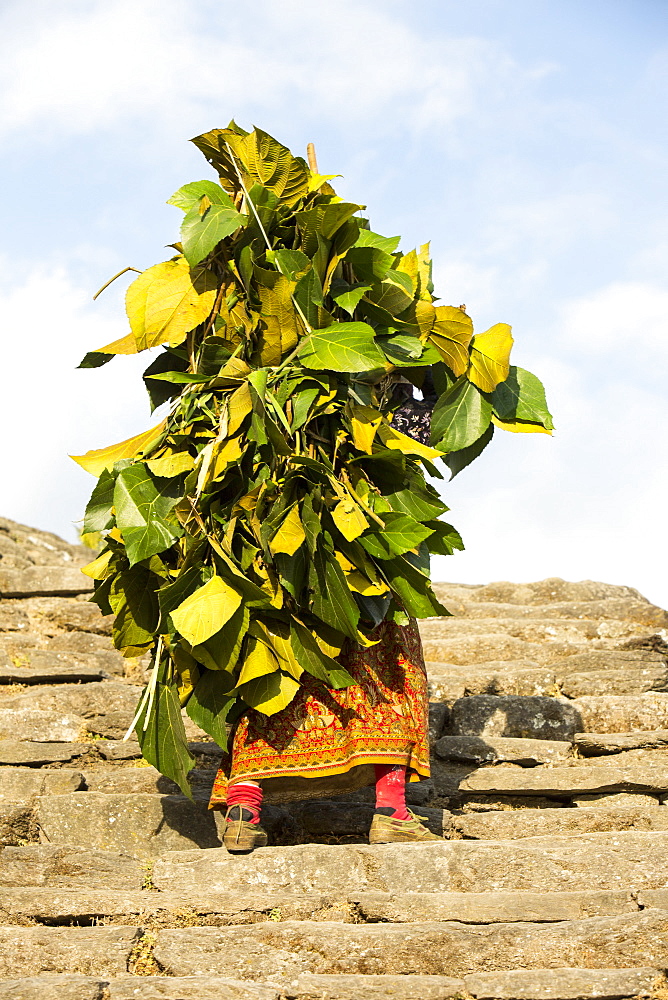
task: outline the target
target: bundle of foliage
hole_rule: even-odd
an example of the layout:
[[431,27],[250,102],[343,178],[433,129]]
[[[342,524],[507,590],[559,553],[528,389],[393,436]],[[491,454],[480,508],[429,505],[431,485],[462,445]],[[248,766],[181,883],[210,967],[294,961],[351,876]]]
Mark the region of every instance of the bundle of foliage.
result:
[[[97,367],[115,356],[163,347],[143,374],[152,409],[168,403],[168,413],[158,425],[130,440],[76,457],[78,464],[99,478],[85,514],[84,532],[101,532],[105,547],[86,571],[95,581],[94,600],[105,614],[115,614],[114,643],[128,658],[153,653],[153,668],[133,723],[146,759],[188,791],[187,775],[192,765],[180,708],[223,746],[227,725],[249,707],[269,716],[285,708],[298,692],[304,671],[333,689],[353,682],[336,658],[347,641],[370,645],[379,622],[446,614],[430,588],[429,553],[449,554],[463,545],[455,528],[439,519],[447,508],[424,475],[440,478],[439,459],[455,474],[483,452],[497,427],[514,432],[550,432],[552,425],[539,379],[509,363],[512,333],[504,323],[476,335],[464,308],[434,304],[429,246],[403,254],[398,240],[373,233],[359,206],[339,199],[329,181],[260,129],[248,133],[234,123],[193,139],[220,178],[185,184],[168,202],[185,213],[174,257],[143,271],[126,292],[130,334],[86,356],[81,367]],[[392,427],[398,381],[420,387],[427,371],[438,393],[429,448]]]

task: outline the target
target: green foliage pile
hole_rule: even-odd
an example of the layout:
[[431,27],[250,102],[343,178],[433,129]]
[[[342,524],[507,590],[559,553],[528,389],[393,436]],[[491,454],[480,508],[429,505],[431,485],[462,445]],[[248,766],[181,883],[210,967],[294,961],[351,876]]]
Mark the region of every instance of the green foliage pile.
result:
[[[326,178],[258,128],[249,133],[233,124],[193,139],[220,178],[185,184],[169,201],[184,213],[175,256],[142,272],[126,292],[130,334],[87,355],[81,367],[97,367],[115,356],[162,347],[143,375],[153,409],[169,401],[168,414],[158,426],[122,443],[75,458],[99,479],[85,513],[84,532],[104,535],[104,551],[86,570],[96,582],[94,599],[105,614],[115,614],[114,643],[129,658],[152,651],[154,665],[134,722],[145,758],[188,791],[187,775],[194,762],[187,745],[180,708],[223,746],[227,724],[249,707],[271,716],[293,700],[305,671],[333,689],[353,683],[336,658],[347,641],[368,645],[379,622],[447,614],[431,591],[429,553],[449,554],[463,545],[455,529],[439,519],[447,508],[424,475],[443,478],[435,463],[441,459],[455,475],[485,449],[496,429],[549,433],[552,426],[541,382],[508,362],[513,337],[504,323],[476,335],[465,309],[435,304],[428,245],[403,255],[398,240],[373,233],[359,205],[341,201]],[[421,444],[392,427],[399,379],[421,386],[428,371],[439,394],[432,422],[432,448]]]

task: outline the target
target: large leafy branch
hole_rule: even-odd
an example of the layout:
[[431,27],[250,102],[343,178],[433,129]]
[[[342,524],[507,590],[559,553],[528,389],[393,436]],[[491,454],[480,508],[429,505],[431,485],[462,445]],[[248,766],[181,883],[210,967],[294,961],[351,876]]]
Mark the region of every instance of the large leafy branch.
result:
[[[194,139],[220,178],[186,184],[169,201],[184,213],[175,256],[142,272],[126,292],[130,334],[85,356],[81,367],[98,367],[117,355],[162,348],[143,374],[152,409],[169,404],[163,422],[127,441],[75,458],[99,479],[85,513],[84,531],[102,533],[105,547],[86,571],[95,581],[95,600],[105,613],[115,615],[114,643],[128,658],[153,653],[153,668],[134,723],[145,757],[187,790],[191,764],[180,708],[223,745],[227,724],[249,707],[270,716],[286,707],[296,695],[305,672],[333,689],[353,682],[336,658],[346,642],[373,644],[373,629],[382,621],[446,614],[430,588],[429,555],[462,548],[460,536],[441,516],[447,509],[424,475],[443,478],[435,462],[442,460],[454,476],[482,453],[497,428],[517,432],[550,432],[552,425],[541,383],[527,371],[510,365],[511,331],[504,323],[476,335],[464,308],[435,304],[428,245],[405,254],[398,250],[399,238],[374,234],[358,205],[341,201],[329,181],[260,129],[249,133],[234,124]],[[430,447],[419,443],[392,426],[401,382],[421,388],[427,373],[438,394]]]

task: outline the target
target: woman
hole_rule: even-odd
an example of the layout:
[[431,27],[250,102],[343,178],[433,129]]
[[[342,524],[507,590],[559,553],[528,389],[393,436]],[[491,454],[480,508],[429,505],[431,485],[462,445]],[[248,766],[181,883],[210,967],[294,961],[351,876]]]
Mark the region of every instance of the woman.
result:
[[[357,683],[341,690],[332,690],[308,675],[293,702],[286,709],[269,717],[251,709],[239,721],[234,732],[230,754],[225,757],[215,780],[209,808],[226,810],[226,826],[223,841],[229,852],[242,853],[267,844],[267,835],[259,823],[263,792],[270,793],[274,801],[319,798],[375,784],[376,806],[368,838],[371,844],[438,840],[405,805],[406,782],[429,778],[428,715],[427,678],[416,620],[403,627],[389,621],[382,622],[373,633],[374,645],[364,648],[351,643],[339,660]],[[395,386],[393,426],[425,444],[429,441],[431,411],[437,398],[431,380],[425,379],[423,400],[415,400],[410,382]]]

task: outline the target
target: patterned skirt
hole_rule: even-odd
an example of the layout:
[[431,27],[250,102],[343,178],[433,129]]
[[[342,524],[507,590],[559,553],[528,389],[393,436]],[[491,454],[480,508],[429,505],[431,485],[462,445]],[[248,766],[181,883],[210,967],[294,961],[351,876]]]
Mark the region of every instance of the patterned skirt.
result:
[[417,622],[413,621],[405,628],[385,621],[373,635],[381,641],[366,649],[356,646],[341,654],[340,661],[357,683],[343,690],[332,690],[305,673],[302,687],[288,708],[268,718],[252,709],[239,720],[233,735],[230,754],[225,754],[213,786],[209,809],[225,808],[228,784],[246,780],[261,782],[267,800],[277,802],[326,797],[375,783],[374,764],[395,764],[407,766],[409,780],[416,781],[429,776],[427,680]]

